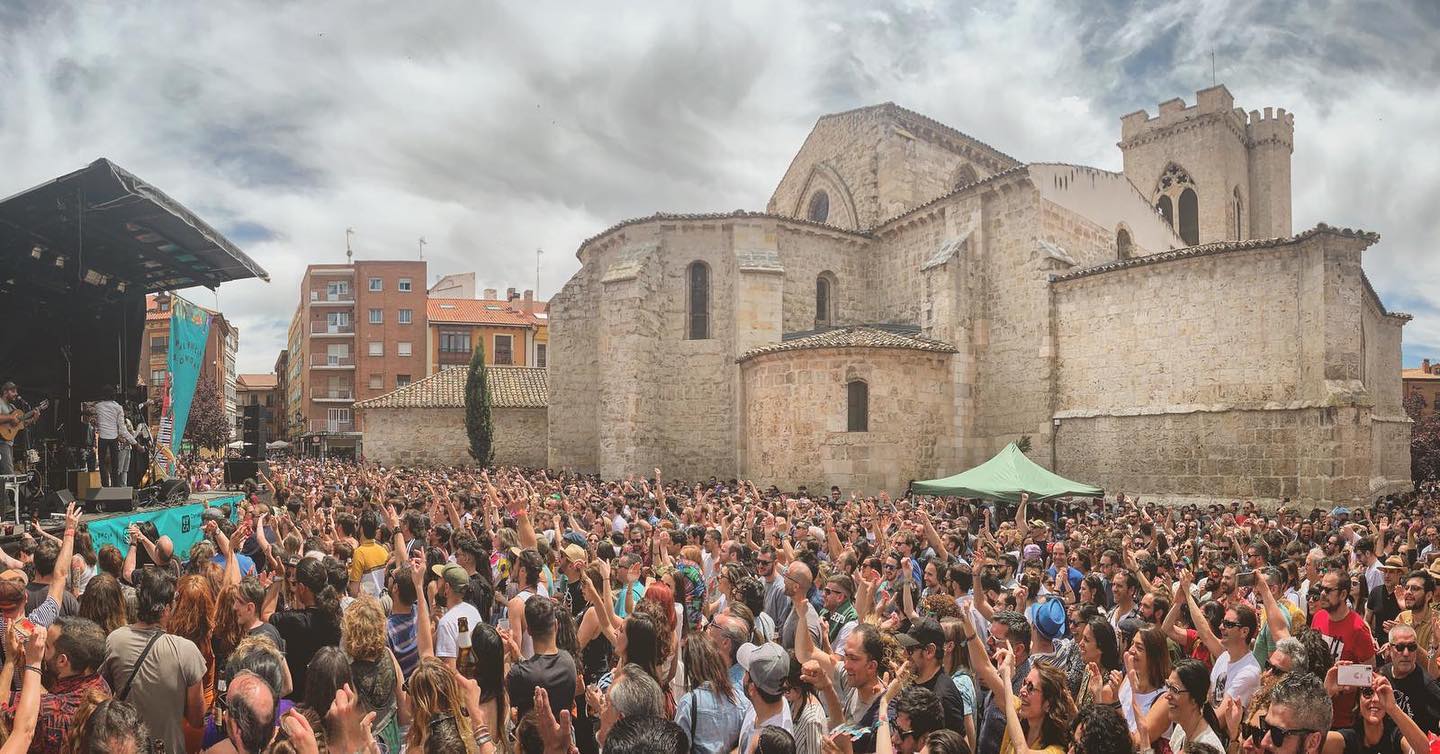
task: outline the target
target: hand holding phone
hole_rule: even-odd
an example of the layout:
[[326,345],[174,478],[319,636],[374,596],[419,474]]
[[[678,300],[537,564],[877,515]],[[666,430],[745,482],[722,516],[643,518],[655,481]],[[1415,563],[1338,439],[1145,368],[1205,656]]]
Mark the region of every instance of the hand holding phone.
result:
[[1372,686],[1373,670],[1370,665],[1361,664],[1337,665],[1337,683],[1343,687],[1367,687]]

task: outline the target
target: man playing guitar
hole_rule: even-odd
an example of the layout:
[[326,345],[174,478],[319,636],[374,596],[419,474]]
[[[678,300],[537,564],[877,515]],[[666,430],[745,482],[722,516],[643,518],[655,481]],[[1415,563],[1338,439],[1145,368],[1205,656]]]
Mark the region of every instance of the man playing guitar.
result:
[[7,382],[0,386],[0,476],[14,475],[13,442],[18,432],[35,421],[48,402],[43,402],[39,408],[26,412],[14,406],[19,396],[18,386],[11,382]]

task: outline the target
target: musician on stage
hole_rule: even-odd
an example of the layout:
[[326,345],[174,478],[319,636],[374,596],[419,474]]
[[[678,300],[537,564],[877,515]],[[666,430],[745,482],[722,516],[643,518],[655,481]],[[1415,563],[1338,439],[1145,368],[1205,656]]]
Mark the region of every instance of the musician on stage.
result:
[[123,442],[127,447],[136,445],[136,440],[125,425],[123,408],[115,399],[116,391],[114,385],[107,385],[101,388],[102,399],[95,404],[96,424],[98,435],[100,471],[102,487],[125,486],[128,469],[119,465],[120,459],[119,447]]
[[[5,382],[0,388],[0,415],[8,419],[16,409],[15,402],[19,395],[18,386],[12,382]],[[13,441],[7,440],[0,436],[0,475],[15,475],[13,456]]]

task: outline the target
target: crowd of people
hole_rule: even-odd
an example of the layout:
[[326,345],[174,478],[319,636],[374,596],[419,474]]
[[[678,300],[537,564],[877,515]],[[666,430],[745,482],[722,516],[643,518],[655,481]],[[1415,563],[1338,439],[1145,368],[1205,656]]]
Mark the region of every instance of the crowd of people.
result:
[[[1440,729],[1440,528],[1427,496],[1349,510],[1260,510],[1252,503],[1164,508],[1127,498],[1004,502],[769,489],[736,480],[617,479],[520,469],[388,469],[336,460],[275,462],[234,509],[206,511],[202,539],[185,553],[150,525],[132,526],[129,546],[95,548],[73,507],[58,538],[36,528],[0,559],[0,684],[8,687],[2,753],[110,752],[539,754],[1045,754],[1424,752]],[[186,471],[195,490],[218,486],[218,466],[198,462]]]

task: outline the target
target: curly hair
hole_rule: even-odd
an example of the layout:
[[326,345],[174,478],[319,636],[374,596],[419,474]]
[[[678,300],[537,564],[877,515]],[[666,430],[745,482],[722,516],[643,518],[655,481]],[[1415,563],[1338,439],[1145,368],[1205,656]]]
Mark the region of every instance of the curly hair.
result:
[[380,602],[373,597],[363,596],[354,601],[342,615],[341,632],[341,646],[351,658],[369,661],[378,659],[382,656],[387,646],[386,626],[387,618]]
[[1058,745],[1063,748],[1068,747],[1070,736],[1070,722],[1075,716],[1077,708],[1068,686],[1067,678],[1063,670],[1044,660],[1032,664],[1032,670],[1038,674],[1040,679],[1039,689],[1044,700],[1045,716],[1043,721],[1040,742],[1042,747]]
[[924,614],[939,620],[947,618],[962,618],[962,614],[954,598],[944,594],[933,594],[923,599],[921,609]]

